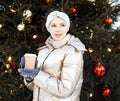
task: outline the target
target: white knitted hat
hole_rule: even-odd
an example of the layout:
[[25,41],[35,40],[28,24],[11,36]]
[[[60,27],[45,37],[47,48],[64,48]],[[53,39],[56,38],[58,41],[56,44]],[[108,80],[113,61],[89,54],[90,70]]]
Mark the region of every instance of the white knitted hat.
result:
[[63,12],[57,11],[52,11],[47,17],[46,24],[45,25],[49,33],[49,26],[52,20],[58,17],[62,18],[66,23],[67,25],[67,33],[69,31],[70,25],[70,20],[67,14]]

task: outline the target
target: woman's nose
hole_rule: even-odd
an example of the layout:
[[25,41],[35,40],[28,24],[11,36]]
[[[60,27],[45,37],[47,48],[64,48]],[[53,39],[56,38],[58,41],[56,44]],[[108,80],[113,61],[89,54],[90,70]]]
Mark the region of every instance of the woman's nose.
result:
[[56,31],[60,31],[62,29],[60,27],[56,27]]

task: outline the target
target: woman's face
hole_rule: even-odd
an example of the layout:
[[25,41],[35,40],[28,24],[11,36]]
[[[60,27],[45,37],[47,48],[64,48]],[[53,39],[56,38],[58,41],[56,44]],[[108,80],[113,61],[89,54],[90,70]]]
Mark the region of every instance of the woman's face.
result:
[[67,27],[66,22],[62,19],[58,17],[56,18],[55,19],[51,21],[49,28],[49,31],[51,35],[54,40],[60,40],[64,38],[66,36],[67,32]]

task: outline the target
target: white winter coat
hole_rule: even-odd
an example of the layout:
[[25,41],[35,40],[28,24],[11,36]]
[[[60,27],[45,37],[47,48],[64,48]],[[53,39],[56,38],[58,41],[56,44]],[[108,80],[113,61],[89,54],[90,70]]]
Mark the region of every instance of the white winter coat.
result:
[[50,38],[52,37],[49,37],[46,41],[46,45],[40,48],[39,49],[38,57],[37,59],[38,61],[37,68],[40,68],[40,70],[36,77],[34,78],[33,82],[29,83],[28,83],[25,81],[26,86],[30,89],[33,90],[33,101],[80,101],[79,96],[80,96],[81,88],[83,80],[83,62],[84,64],[83,58],[83,54],[86,49],[85,48],[84,44],[77,38],[70,34],[67,34],[65,38],[59,41],[55,41]]

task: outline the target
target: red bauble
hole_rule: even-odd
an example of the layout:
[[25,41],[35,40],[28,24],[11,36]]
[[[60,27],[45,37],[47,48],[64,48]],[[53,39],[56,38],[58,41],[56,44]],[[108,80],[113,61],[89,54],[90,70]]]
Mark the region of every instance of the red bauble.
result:
[[116,47],[117,52],[120,52],[120,44],[118,44],[117,49]]
[[109,97],[111,93],[111,90],[109,88],[105,88],[104,90],[103,88],[102,95],[105,97]]
[[77,9],[73,7],[72,6],[71,11],[72,13],[76,13],[77,11]]
[[17,64],[13,64],[13,69],[15,69],[19,66]]
[[77,14],[77,7],[71,7],[70,9],[73,15],[76,16]]
[[107,25],[111,25],[113,22],[112,18],[108,17],[105,19],[106,26]]
[[100,77],[103,76],[105,73],[105,68],[102,64],[98,64],[98,65],[94,67],[94,73],[97,74],[95,75]]

